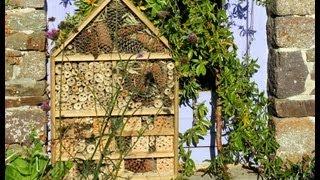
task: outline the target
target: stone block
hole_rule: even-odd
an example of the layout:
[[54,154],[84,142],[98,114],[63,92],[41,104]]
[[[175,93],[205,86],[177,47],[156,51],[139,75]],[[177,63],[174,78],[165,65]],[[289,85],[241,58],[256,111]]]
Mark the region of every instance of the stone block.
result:
[[44,51],[45,51],[46,47],[46,39],[45,32],[41,31],[39,32],[32,33],[30,37],[28,38],[26,46],[27,50]]
[[273,18],[269,17],[267,24],[267,31],[269,44],[274,48],[281,47],[288,47],[305,48],[309,48],[315,45],[315,35],[314,37],[315,30],[315,19],[311,17],[296,17],[290,16],[288,17],[279,17]]
[[6,97],[5,100],[5,108],[19,107],[22,106],[38,106],[43,102],[48,99],[47,96],[26,96],[22,97]]
[[13,76],[13,66],[6,61],[5,62],[5,81],[11,80]]
[[16,65],[20,64],[21,60],[22,62],[22,57],[23,55],[21,51],[11,50],[7,50],[6,48],[5,53],[5,61],[11,65]]
[[306,51],[307,61],[310,62],[315,62],[315,49],[314,48]]
[[298,100],[278,99],[273,99],[273,103],[272,103],[271,107],[273,111],[273,115],[279,117],[302,117],[315,116],[315,100]]
[[44,10],[38,10],[31,8],[27,8],[25,9],[16,9],[8,11],[6,11],[6,26],[10,29],[14,31],[44,31],[46,28],[46,15]]
[[315,95],[315,89],[313,89],[310,95]]
[[295,15],[308,15],[315,14],[315,0],[303,0],[305,1],[297,0],[274,0],[269,2],[271,3],[268,5],[268,9],[272,15],[278,16]]
[[45,94],[46,86],[46,82],[45,80],[41,81],[37,81],[32,79],[13,79],[15,80],[6,81],[5,84],[5,96],[42,96]]
[[315,65],[313,65],[313,67],[311,71],[310,72],[311,80],[315,80]]
[[308,74],[308,68],[304,62],[301,51],[292,51],[288,52],[270,49],[269,55],[268,68],[268,90],[270,94],[278,98],[282,99],[303,93],[305,90],[305,84]]
[[35,130],[42,139],[45,139],[45,128],[47,121],[47,117],[45,112],[40,109],[39,107],[35,107],[23,106],[25,107],[15,108],[9,108],[5,110],[5,143],[7,144],[18,143],[23,143],[28,142],[28,138],[31,131]]
[[5,47],[8,48],[16,50],[21,50],[25,51],[26,50],[45,51],[46,43],[46,41],[45,32],[41,31],[37,32],[35,32],[31,34],[29,34],[21,32],[14,33],[10,35],[6,36],[5,41]]
[[14,66],[14,72],[15,78],[19,79],[20,78],[29,78],[37,80],[41,80],[45,78],[46,74],[46,57],[45,52],[30,51],[25,53],[24,54],[22,60],[19,64]]
[[275,127],[276,132],[275,137],[280,146],[277,152],[278,156],[285,160],[289,160],[293,162],[297,162],[300,161],[303,155],[312,155],[312,153],[315,149],[315,123],[311,119],[306,117],[304,118],[275,118],[274,116],[273,120]]
[[44,6],[45,0],[11,0],[6,4],[13,6],[23,7],[26,8],[24,7],[39,8],[43,8]]

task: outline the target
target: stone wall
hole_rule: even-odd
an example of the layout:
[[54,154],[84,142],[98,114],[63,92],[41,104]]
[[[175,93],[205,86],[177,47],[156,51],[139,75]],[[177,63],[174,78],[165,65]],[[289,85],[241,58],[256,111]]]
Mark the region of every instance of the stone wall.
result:
[[277,140],[280,145],[278,153],[282,158],[297,161],[305,154],[310,154],[315,148],[315,94],[315,80],[314,76],[315,70],[315,40],[314,36],[315,32],[315,0],[274,0],[268,7],[268,14],[267,31],[269,51],[268,70],[268,94],[272,101],[270,108],[275,126]]
[[46,39],[45,35],[46,23],[45,0],[10,0],[6,3],[5,20],[5,109],[5,128],[5,143],[8,144],[27,142],[26,141],[30,132],[34,127],[41,137],[45,138],[44,132],[47,121],[46,113],[38,106],[47,98],[45,91],[47,86],[46,81]]

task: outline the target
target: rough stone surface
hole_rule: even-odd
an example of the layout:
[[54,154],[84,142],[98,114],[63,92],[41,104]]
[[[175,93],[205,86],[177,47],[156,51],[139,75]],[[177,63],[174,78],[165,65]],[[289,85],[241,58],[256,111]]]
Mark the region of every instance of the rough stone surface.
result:
[[30,79],[17,79],[13,80],[7,81],[5,83],[5,96],[43,96],[45,92],[46,86],[46,81],[37,81]]
[[296,100],[278,99],[274,99],[272,104],[273,114],[274,115],[278,117],[302,117],[315,116],[315,100]]
[[25,47],[29,50],[41,51],[45,51],[46,45],[46,39],[45,32],[41,31],[40,32],[36,32],[31,34],[31,35],[27,41],[27,46]]
[[21,51],[11,50],[6,50],[5,53],[5,61],[11,65],[17,65],[21,63],[19,62],[21,62],[23,58],[22,57],[23,55]]
[[294,17],[290,16],[288,17],[284,17],[268,18],[267,27],[268,40],[270,45],[275,48],[280,47],[289,47],[304,48],[308,48],[312,47],[315,43],[315,39],[314,35],[315,31],[315,19],[310,17]]
[[25,7],[39,8],[43,8],[44,6],[44,4],[45,0],[10,0],[8,3],[8,5],[14,6]]
[[310,73],[311,77],[311,80],[315,80],[315,66],[313,66],[313,68]]
[[37,131],[38,134],[44,136],[46,121],[47,123],[46,113],[43,111],[38,107],[34,107],[24,106],[26,107],[14,108],[7,108],[5,114],[5,143],[11,144],[12,143],[20,143],[27,142],[28,138],[28,136],[33,129]]
[[272,14],[277,16],[294,15],[307,15],[314,14],[315,12],[315,1],[313,0],[303,0],[305,1],[297,0],[273,0],[275,1],[271,1],[269,6],[268,7],[268,8],[271,13]]
[[43,10],[27,9],[29,10],[24,9],[22,10],[15,10],[7,11],[6,14],[6,26],[10,29],[14,31],[25,31],[29,30],[34,31],[41,31],[45,30],[46,26],[46,18],[45,11]]
[[315,124],[308,118],[275,118],[274,116],[273,120],[276,130],[276,139],[280,146],[277,153],[281,158],[295,162],[299,161],[303,155],[307,154],[308,155],[312,155],[312,153],[315,149]]
[[5,99],[5,108],[17,107],[24,106],[37,106],[39,105],[44,101],[48,99],[47,96],[26,96],[24,97],[15,97],[9,98],[9,97]]
[[10,80],[12,79],[13,73],[13,66],[6,61],[5,62],[5,81]]
[[33,79],[38,80],[44,79],[46,75],[46,60],[45,53],[43,52],[30,51],[24,54],[22,62],[17,66],[15,66],[14,71],[15,77],[18,78],[29,78]]
[[301,51],[283,52],[271,49],[269,53],[268,70],[268,89],[270,94],[278,98],[283,99],[295,95],[305,92],[305,84],[308,74],[308,68],[304,63]]
[[29,35],[25,33],[19,32],[18,33],[14,33],[7,36],[6,35],[5,42],[5,47],[8,48],[18,50],[27,50],[26,45],[29,38]]
[[28,34],[21,32],[14,33],[10,35],[6,36],[5,47],[8,48],[16,50],[33,50],[44,51],[46,46],[45,43],[46,43],[45,34],[45,33],[41,31],[39,32],[35,32],[31,34]]
[[315,95],[315,89],[313,89],[311,93],[311,95]]
[[310,62],[315,62],[315,49],[314,48],[306,51],[307,61]]

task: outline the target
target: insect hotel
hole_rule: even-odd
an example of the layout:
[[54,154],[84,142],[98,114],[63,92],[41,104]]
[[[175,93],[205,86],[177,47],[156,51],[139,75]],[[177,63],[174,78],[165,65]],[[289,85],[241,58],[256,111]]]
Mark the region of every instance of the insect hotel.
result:
[[175,67],[168,49],[168,42],[140,10],[138,10],[129,0],[105,0],[94,10],[64,42],[60,47],[56,48],[51,58],[51,89],[52,109],[51,113],[52,125],[52,162],[78,159],[85,160],[90,160],[95,163],[102,159],[102,167],[108,171],[112,169],[110,165],[119,163],[119,175],[125,177],[161,177],[166,180],[176,176],[177,172],[178,106],[177,85],[175,75]]

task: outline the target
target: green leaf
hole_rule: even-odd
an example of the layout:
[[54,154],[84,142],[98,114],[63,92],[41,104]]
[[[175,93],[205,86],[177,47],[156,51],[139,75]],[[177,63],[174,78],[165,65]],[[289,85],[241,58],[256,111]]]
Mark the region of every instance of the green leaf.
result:
[[9,164],[7,165],[10,166],[16,169],[20,174],[25,175],[31,175],[31,173],[29,169],[29,162],[27,160],[20,157],[17,158]]

